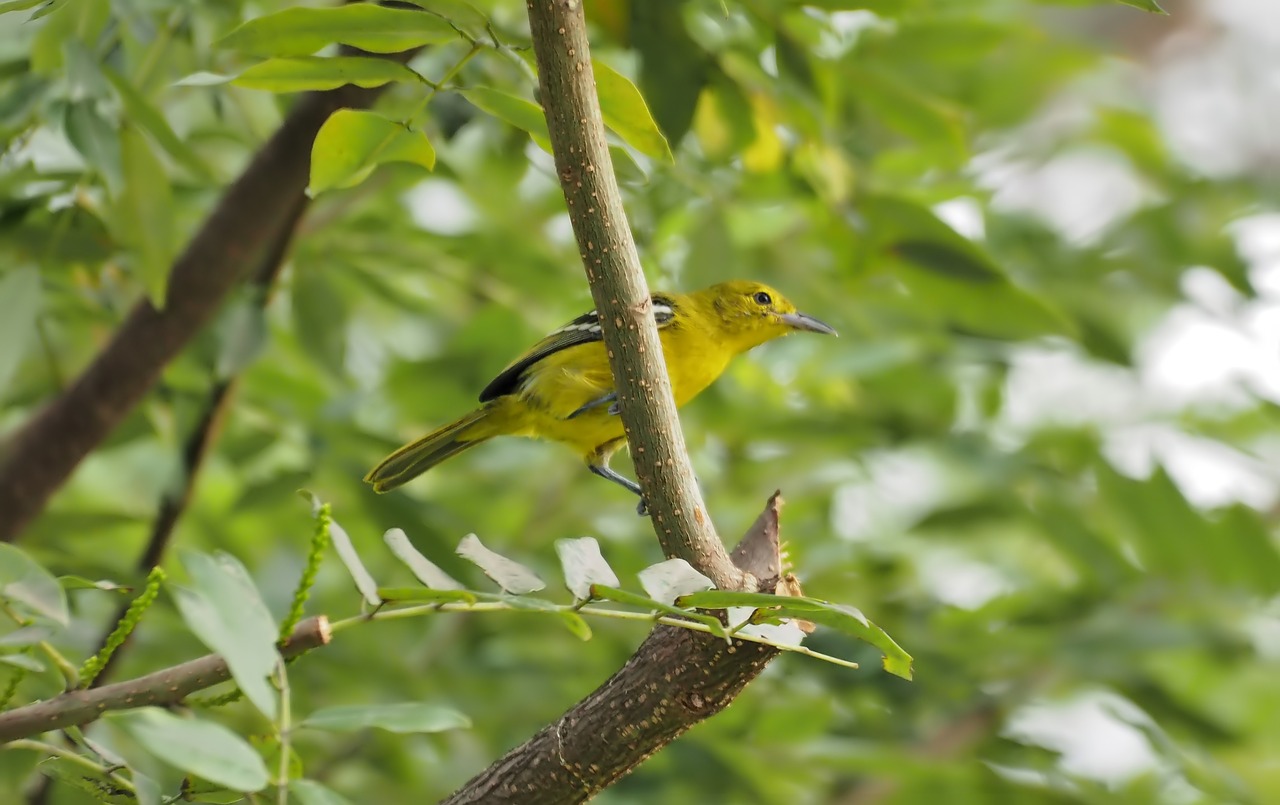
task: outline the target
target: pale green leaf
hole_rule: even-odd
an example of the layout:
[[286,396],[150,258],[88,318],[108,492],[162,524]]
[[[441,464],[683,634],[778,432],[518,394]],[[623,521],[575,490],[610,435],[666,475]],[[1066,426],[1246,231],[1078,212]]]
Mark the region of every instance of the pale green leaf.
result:
[[1154,0],[1116,0],[1116,2],[1150,12],[1164,15],[1168,13]]
[[416,578],[429,588],[436,590],[462,590],[462,585],[425,557],[415,548],[403,530],[398,528],[391,528],[384,533],[384,540],[395,556],[407,565]]
[[0,654],[0,664],[7,665],[25,670],[29,672],[38,673],[43,672],[46,666],[42,662],[26,653],[8,653],[6,654]]
[[221,317],[216,330],[219,346],[214,372],[219,379],[226,380],[240,373],[260,354],[267,341],[267,323],[263,305],[251,294],[245,293],[234,298]]
[[66,594],[55,576],[20,549],[7,543],[0,543],[0,600],[65,626],[69,624],[69,617]]
[[520,97],[488,87],[475,87],[460,92],[468,101],[483,111],[529,133],[536,143],[548,153],[552,151],[544,113],[539,105]]
[[115,128],[106,120],[98,109],[95,101],[83,99],[71,102],[66,111],[63,124],[66,137],[82,156],[87,164],[103,177],[109,192],[113,195],[118,194],[124,183],[121,148],[120,141]]
[[146,131],[166,153],[194,175],[204,179],[213,179],[213,174],[209,168],[184,140],[177,135],[164,117],[143,95],[110,66],[103,64],[101,70],[117,93],[130,121]]
[[185,550],[180,557],[191,578],[192,589],[174,588],[173,593],[184,620],[199,639],[226,660],[233,678],[253,704],[268,718],[274,718],[277,711],[277,694],[267,678],[273,673],[280,658],[276,648],[277,630],[271,615],[244,567],[233,557],[224,553],[212,555]]
[[558,539],[555,545],[564,573],[566,586],[578,601],[591,599],[591,585],[598,584],[617,588],[621,583],[601,553],[598,541],[588,536],[577,539]]
[[546,584],[530,569],[485,547],[476,534],[468,534],[459,543],[457,553],[480,567],[484,573],[504,590],[514,595],[520,595],[544,589]]
[[0,390],[6,389],[30,347],[36,342],[38,318],[41,310],[41,280],[39,272],[34,267],[23,267],[9,273],[0,279]]
[[602,115],[606,125],[631,146],[650,157],[668,162],[674,161],[668,142],[660,130],[640,92],[630,80],[599,60],[593,60],[593,67]]
[[497,47],[497,42],[492,40],[490,22],[485,14],[463,0],[408,0],[419,7],[446,20],[454,27],[473,40],[489,39]]
[[351,805],[350,801],[322,784],[313,780],[303,779],[290,780],[289,791],[300,805]]
[[710,579],[696,570],[685,559],[673,558],[646,568],[638,574],[642,587],[651,599],[669,604],[684,595],[713,588],[714,584]]
[[432,170],[435,164],[435,152],[426,135],[372,112],[346,109],[340,109],[332,114],[320,129],[312,148],[310,183],[307,191],[313,197],[326,190],[350,187],[362,182],[377,165],[392,162],[408,162]]
[[303,56],[270,59],[251,66],[230,81],[239,86],[282,93],[332,89],[349,84],[367,88],[380,86],[395,81],[420,83],[422,78],[405,65],[385,59],[349,56],[328,57]]
[[379,728],[390,732],[403,734],[440,732],[471,727],[471,722],[468,717],[452,708],[420,702],[408,702],[395,704],[344,706],[329,707],[316,711],[301,722],[299,726],[325,730],[347,732],[370,728]]
[[459,39],[458,34],[448,22],[436,15],[407,9],[394,9],[367,3],[354,3],[333,7],[293,7],[247,21],[224,37],[218,44],[223,47],[264,56],[307,56],[331,44],[338,43],[377,53],[395,53],[430,44],[439,44]]
[[4,0],[4,2],[0,2],[0,14],[8,12],[29,9],[47,1],[52,4],[52,0]]
[[176,250],[173,246],[174,221],[172,193],[167,173],[144,136],[131,126],[120,131],[126,187],[116,202],[113,216],[117,237],[132,249],[134,268],[153,305],[158,309],[163,307],[170,266]]
[[146,707],[134,710],[110,714],[110,718],[122,727],[149,752],[159,759],[181,770],[237,791],[259,791],[269,783],[268,772],[262,759],[247,742],[226,727],[210,721],[180,717],[160,708]]
[[376,607],[382,604],[377,592],[377,586],[372,576],[363,565],[347,532],[336,521],[331,524],[331,540],[335,549],[365,602],[371,606]]

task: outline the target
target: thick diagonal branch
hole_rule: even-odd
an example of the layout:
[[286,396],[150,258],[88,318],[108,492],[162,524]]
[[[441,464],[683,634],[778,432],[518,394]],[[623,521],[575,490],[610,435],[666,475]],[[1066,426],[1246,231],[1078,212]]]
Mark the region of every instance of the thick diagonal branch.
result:
[[[731,642],[703,633],[665,626],[655,629],[620,671],[553,723],[491,765],[444,802],[450,805],[556,805],[585,802],[696,724],[725,708],[778,652],[769,646],[736,640]],[[779,580],[779,495],[775,494],[733,554],[742,572],[760,580],[759,590],[772,593]]]
[[50,497],[64,484],[76,466],[118,426],[153,386],[163,370],[214,315],[230,292],[275,244],[287,236],[299,204],[305,203],[311,145],[320,127],[332,112],[340,108],[365,108],[373,102],[381,90],[349,87],[303,96],[282,125],[230,187],[170,269],[164,310],[156,310],[146,299],[138,303],[104,349],[64,392],[36,413],[0,450],[0,541],[12,541],[45,506]]
[[611,161],[597,96],[581,0],[529,0],[528,8],[541,92],[558,173],[596,307],[599,312],[629,445],[659,540],[667,556],[683,558],[723,589],[739,589],[748,583],[730,561],[712,525],[689,462],[650,305],[649,292],[626,217]]

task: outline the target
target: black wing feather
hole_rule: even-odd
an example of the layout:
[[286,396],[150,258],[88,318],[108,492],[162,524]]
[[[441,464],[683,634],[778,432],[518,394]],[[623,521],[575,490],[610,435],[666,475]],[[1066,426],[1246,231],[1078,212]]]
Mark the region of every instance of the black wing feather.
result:
[[[530,350],[503,369],[482,391],[479,397],[480,402],[487,402],[499,397],[515,393],[528,369],[547,356],[580,344],[601,341],[602,337],[598,312],[593,310],[578,317],[550,334],[533,346]],[[660,329],[675,318],[676,306],[670,297],[656,294],[651,297],[655,320]]]

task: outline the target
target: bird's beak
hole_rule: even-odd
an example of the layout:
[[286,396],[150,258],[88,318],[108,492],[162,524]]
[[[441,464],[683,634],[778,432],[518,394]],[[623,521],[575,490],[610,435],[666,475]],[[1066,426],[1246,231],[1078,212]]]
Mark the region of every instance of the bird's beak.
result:
[[793,329],[832,335],[838,337],[837,331],[820,320],[803,313],[794,313],[778,314],[778,319]]

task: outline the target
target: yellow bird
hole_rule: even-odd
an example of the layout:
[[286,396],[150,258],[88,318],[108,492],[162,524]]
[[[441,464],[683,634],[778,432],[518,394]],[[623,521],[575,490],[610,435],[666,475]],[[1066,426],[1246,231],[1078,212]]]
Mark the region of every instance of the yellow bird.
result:
[[[644,499],[639,485],[608,467],[612,455],[626,442],[598,315],[594,309],[551,333],[500,372],[479,395],[481,407],[390,454],[363,479],[380,493],[396,488],[447,459],[496,436],[513,435],[562,442],[579,452],[591,472],[626,488]],[[690,294],[653,294],[652,306],[677,407],[685,404],[719,378],[732,358],[765,342],[799,330],[836,335],[832,327],[799,311],[777,291],[760,283],[739,280],[717,284]]]

